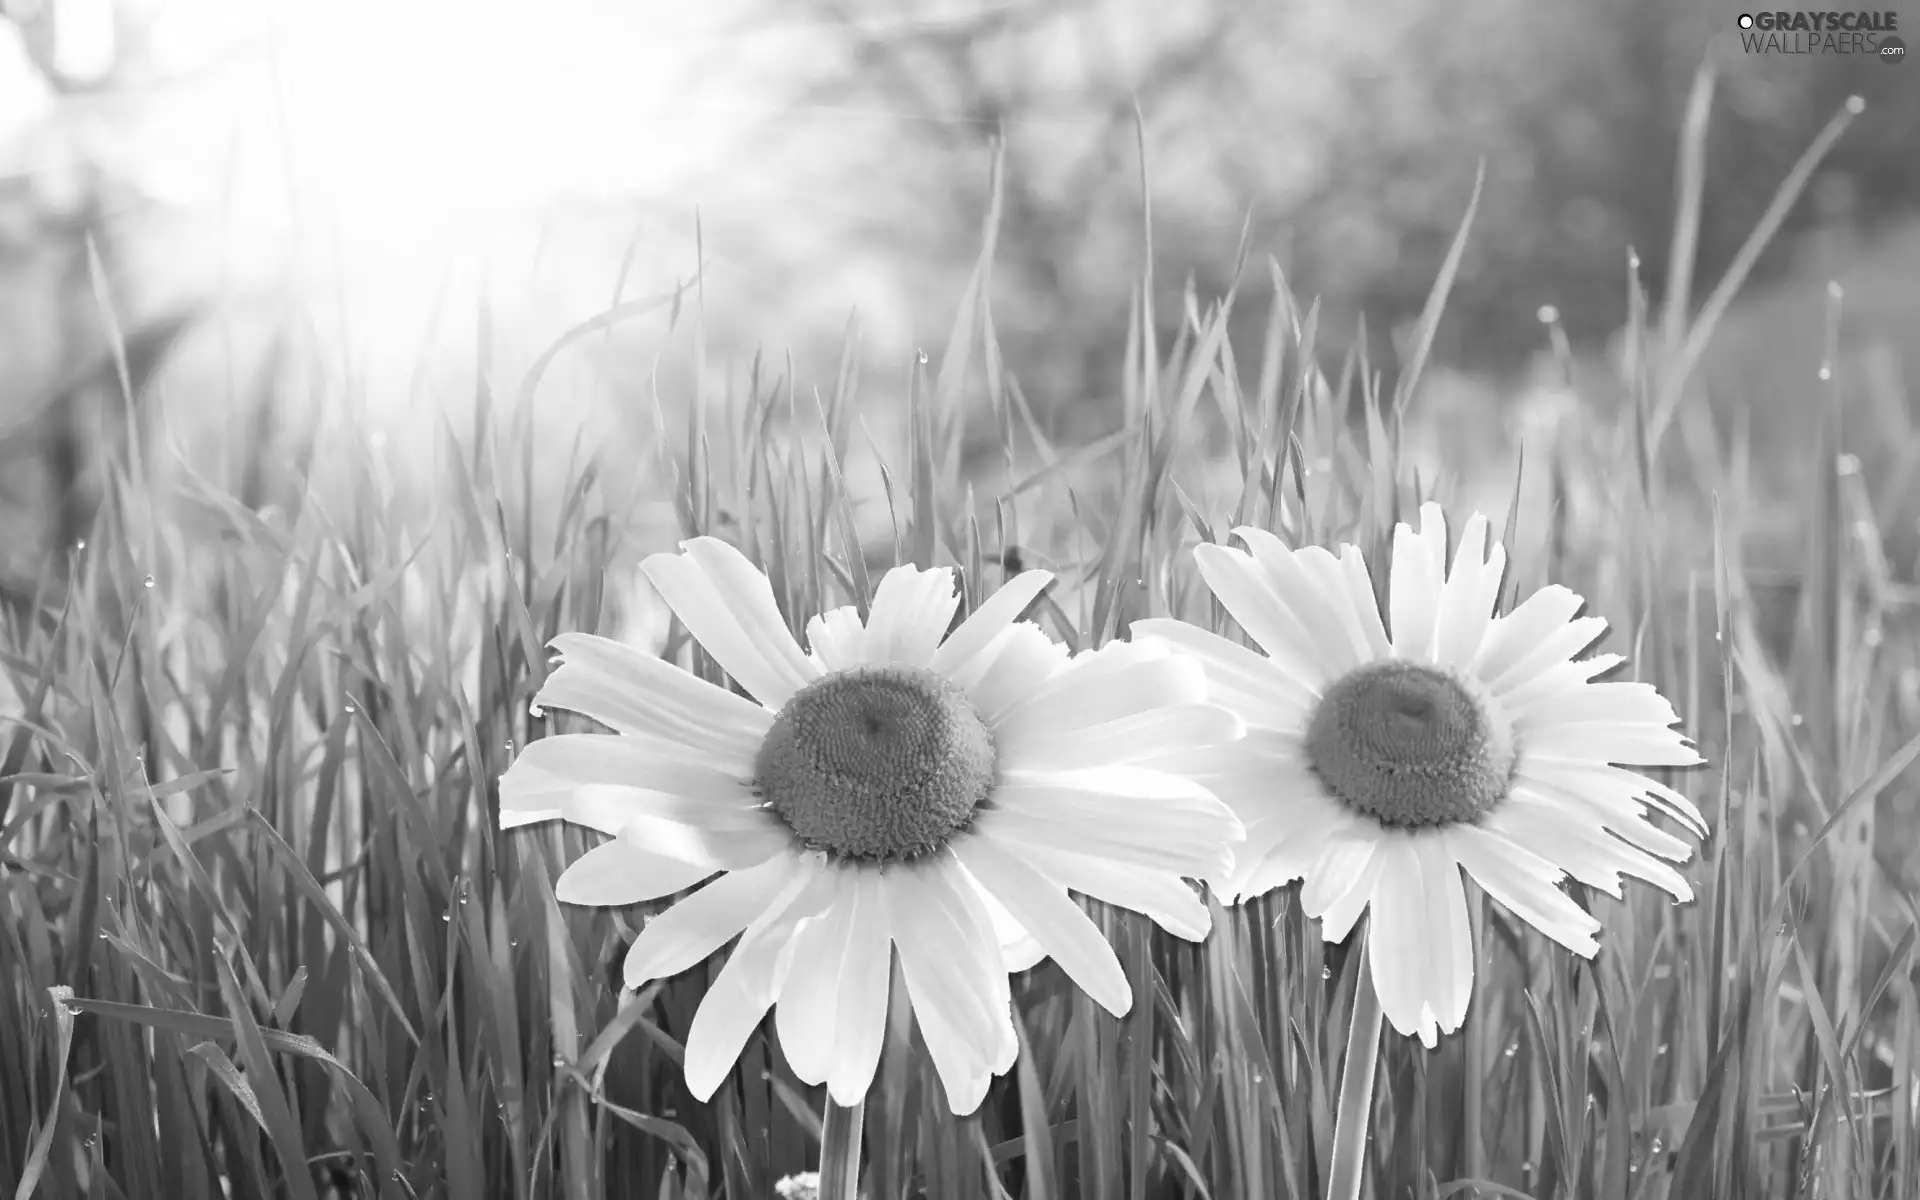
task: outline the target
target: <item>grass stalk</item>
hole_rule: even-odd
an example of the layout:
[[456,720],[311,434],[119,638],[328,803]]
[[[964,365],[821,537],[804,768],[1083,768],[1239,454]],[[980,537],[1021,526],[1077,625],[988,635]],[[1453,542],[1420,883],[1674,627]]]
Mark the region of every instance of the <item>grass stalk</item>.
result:
[[820,1164],[820,1200],[857,1200],[865,1101],[851,1106],[842,1106],[829,1097],[825,1103]]
[[1368,951],[1365,935],[1355,941],[1350,953],[1356,957],[1354,1000],[1336,1115],[1327,1200],[1358,1200],[1362,1183],[1376,1070],[1380,1052],[1384,1012],[1372,982],[1366,955]]

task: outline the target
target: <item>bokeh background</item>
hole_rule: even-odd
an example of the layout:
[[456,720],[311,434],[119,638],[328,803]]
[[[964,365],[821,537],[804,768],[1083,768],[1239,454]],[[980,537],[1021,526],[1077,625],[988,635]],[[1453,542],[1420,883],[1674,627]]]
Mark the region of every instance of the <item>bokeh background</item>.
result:
[[[1235,309],[1242,370],[1256,372],[1272,271],[1318,309],[1316,345],[1330,375],[1353,351],[1390,383],[1483,163],[1479,212],[1406,433],[1415,468],[1492,512],[1505,511],[1520,447],[1580,446],[1585,421],[1625,402],[1621,353],[1634,267],[1657,307],[1668,302],[1682,126],[1703,64],[1713,68],[1694,284],[1676,303],[1693,310],[1727,268],[1800,154],[1852,95],[1866,105],[1801,194],[1690,378],[1688,404],[1752,457],[1749,562],[1797,562],[1803,514],[1764,511],[1807,494],[1813,432],[1833,403],[1856,432],[1898,578],[1910,579],[1917,546],[1913,360],[1920,343],[1920,66],[1848,56],[1749,56],[1735,31],[1736,0],[1374,0],[974,3],[723,0],[688,3],[198,0],[4,0],[0,25],[0,589],[16,598],[46,583],[87,529],[102,486],[99,447],[132,429],[148,473],[192,475],[262,511],[334,488],[323,430],[349,428],[432,521],[437,452],[518,403],[531,408],[528,484],[552,505],[583,445],[632,475],[643,540],[674,533],[652,439],[680,434],[691,401],[788,384],[799,398],[852,377],[873,447],[896,446],[916,355],[942,348],[981,248],[996,158],[1004,173],[990,290],[1005,368],[1055,441],[1079,445],[1118,426],[1129,312],[1150,248],[1163,340],[1178,331],[1188,289],[1206,301],[1237,283],[1254,298]],[[1833,281],[1844,295],[1833,386],[1816,388]],[[553,355],[530,393],[526,373],[562,335],[613,307],[617,318]],[[974,465],[989,493],[1000,465],[983,421]],[[877,456],[854,457],[852,485],[877,495]],[[886,536],[885,504],[874,503],[868,533]]]

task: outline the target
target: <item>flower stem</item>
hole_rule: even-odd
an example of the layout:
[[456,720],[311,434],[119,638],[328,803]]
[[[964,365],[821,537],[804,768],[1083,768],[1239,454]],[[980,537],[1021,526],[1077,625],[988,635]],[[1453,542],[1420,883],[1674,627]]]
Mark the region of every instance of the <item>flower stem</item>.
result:
[[1381,1040],[1383,1012],[1371,979],[1367,937],[1357,938],[1352,952],[1358,956],[1353,1011],[1337,1109],[1327,1199],[1332,1200],[1357,1200],[1360,1193],[1376,1071]]
[[820,1200],[857,1200],[865,1101],[847,1108],[827,1098],[823,1123],[819,1194]]

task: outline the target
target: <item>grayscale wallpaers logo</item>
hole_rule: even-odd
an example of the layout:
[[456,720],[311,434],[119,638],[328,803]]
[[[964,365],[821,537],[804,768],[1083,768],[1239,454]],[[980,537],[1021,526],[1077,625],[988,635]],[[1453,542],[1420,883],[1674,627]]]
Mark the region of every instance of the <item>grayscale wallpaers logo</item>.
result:
[[1905,42],[1897,36],[1898,14],[1891,11],[1819,12],[1797,11],[1774,11],[1739,15],[1736,22],[1744,50],[1750,54],[1787,54],[1858,55],[1892,63],[1902,62],[1906,56]]

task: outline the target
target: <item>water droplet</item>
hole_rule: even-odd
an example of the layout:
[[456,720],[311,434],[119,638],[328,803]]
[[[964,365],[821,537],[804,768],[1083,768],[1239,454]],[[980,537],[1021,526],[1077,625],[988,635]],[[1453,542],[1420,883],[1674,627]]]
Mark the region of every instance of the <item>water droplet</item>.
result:
[[344,711],[349,714],[354,714],[357,710],[355,705],[350,699],[344,703]]
[[532,718],[537,720],[545,717],[545,711],[538,703],[531,703],[528,710],[529,714]]
[[1851,476],[1859,473],[1861,466],[1859,458],[1851,453],[1844,453],[1836,457],[1836,472],[1843,476]]
[[449,923],[451,918],[450,912],[443,912],[440,918],[443,923]]
[[1836,280],[1829,280],[1826,286],[1828,295],[1832,299],[1837,301],[1843,298],[1844,294],[1844,290],[1841,284]]
[[1665,1056],[1669,1051],[1670,1047],[1668,1043],[1660,1043],[1656,1049],[1656,1056]]
[[1638,271],[1641,266],[1641,259],[1636,249],[1629,248],[1628,263],[1631,270]]
[[155,587],[155,578],[150,574],[144,577],[142,587],[149,589]]
[[1531,1160],[1526,1160],[1522,1165],[1523,1173],[1530,1178],[1534,1175],[1537,1169],[1536,1164]]
[[1801,713],[1796,712],[1790,715],[1790,724],[1795,727],[1801,727],[1804,723],[1804,719]]
[[1859,115],[1865,111],[1866,103],[1863,97],[1857,94],[1849,96],[1846,106],[1850,114]]
[[1881,628],[1873,627],[1864,631],[1863,640],[1868,647],[1876,647],[1882,644],[1884,637]]
[[930,361],[928,353],[923,349],[917,351],[917,361],[919,365],[924,366],[928,365]]
[[76,551],[84,551],[87,547],[87,543],[86,539],[82,538],[76,541],[75,546]]
[[1660,1154],[1664,1148],[1664,1144],[1661,1138],[1656,1135],[1651,1141],[1649,1148],[1651,1154],[1656,1155]]
[[1517,1041],[1507,1045],[1503,1051],[1503,1056],[1510,1059],[1516,1056],[1519,1048]]
[[1537,310],[1537,318],[1543,324],[1552,325],[1559,323],[1560,315],[1556,306],[1551,304],[1544,304]]
[[1825,382],[1831,380],[1833,372],[1830,364],[1824,362],[1818,367],[1817,376],[1819,380]]
[[1321,977],[1323,981],[1329,981],[1332,977],[1332,972],[1330,966],[1323,966],[1321,973]]
[[507,754],[513,754],[515,750],[515,742],[510,738],[504,742],[504,749]]
[[565,1069],[568,1065],[568,1061],[564,1055],[556,1052],[552,1057],[551,1064],[556,1071]]

